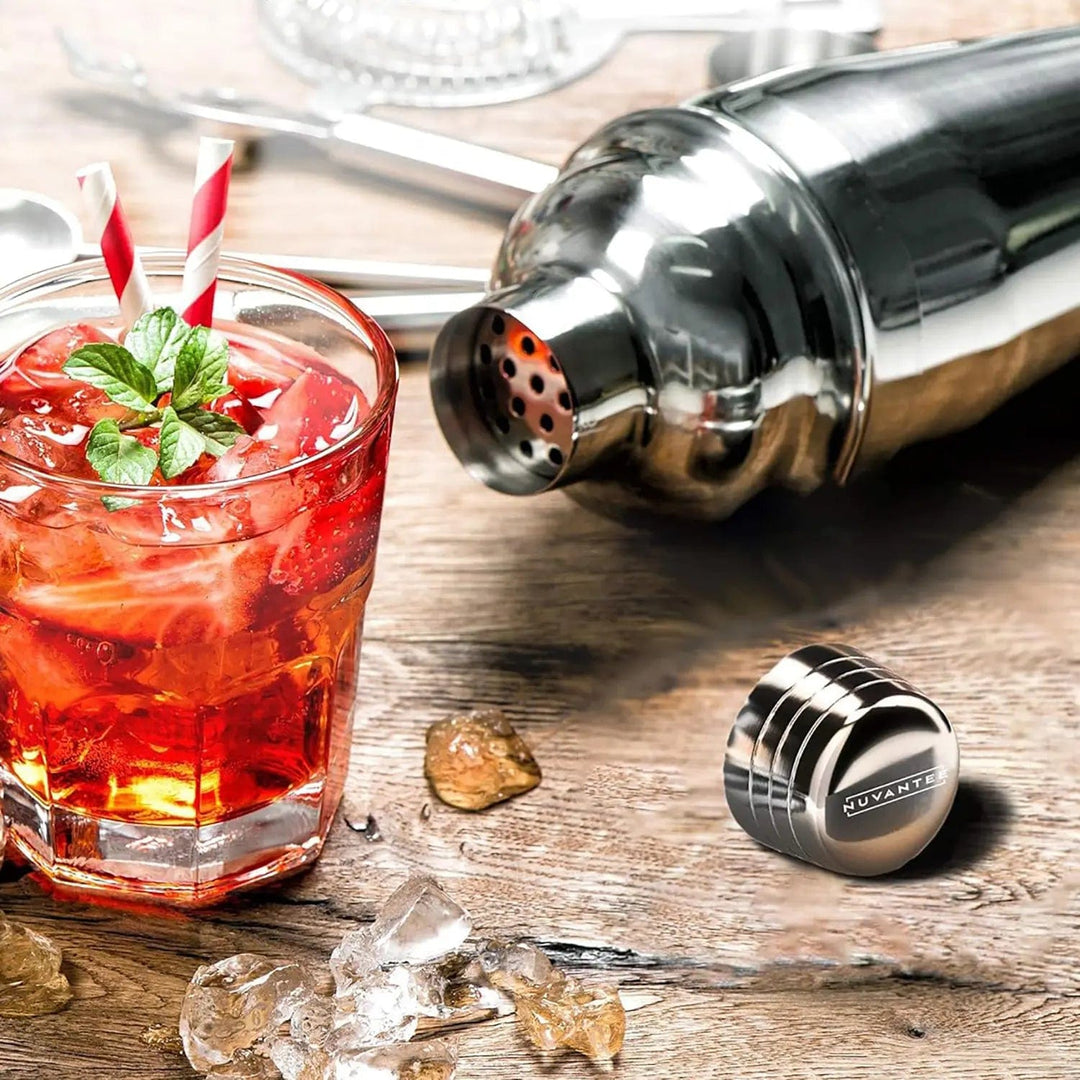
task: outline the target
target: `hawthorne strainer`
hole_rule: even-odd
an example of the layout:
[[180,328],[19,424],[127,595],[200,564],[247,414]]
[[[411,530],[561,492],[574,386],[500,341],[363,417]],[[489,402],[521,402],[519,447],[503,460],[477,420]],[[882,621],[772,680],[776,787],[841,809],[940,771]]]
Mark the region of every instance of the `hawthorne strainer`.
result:
[[877,0],[671,0],[658,14],[655,3],[638,0],[575,2],[568,0],[259,0],[258,11],[263,41],[278,60],[342,104],[356,108],[379,104],[433,107],[492,104],[539,95],[582,76],[608,57],[626,35],[644,32],[701,31],[746,31],[770,24],[844,32],[875,31],[881,23]]

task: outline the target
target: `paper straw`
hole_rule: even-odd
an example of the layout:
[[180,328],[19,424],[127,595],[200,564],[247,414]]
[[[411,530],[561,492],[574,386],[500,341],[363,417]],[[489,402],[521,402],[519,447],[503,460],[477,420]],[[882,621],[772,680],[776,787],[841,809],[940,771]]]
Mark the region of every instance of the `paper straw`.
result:
[[93,235],[99,238],[102,253],[114,290],[119,301],[124,322],[129,327],[145,312],[152,310],[153,304],[148,281],[142,264],[136,252],[129,227],[118,197],[114,178],[110,166],[102,161],[88,166],[76,173]]
[[223,234],[229,182],[232,168],[234,142],[228,139],[204,137],[200,140],[190,225],[187,258],[185,263],[182,287],[183,318],[191,325],[211,326],[217,273]]

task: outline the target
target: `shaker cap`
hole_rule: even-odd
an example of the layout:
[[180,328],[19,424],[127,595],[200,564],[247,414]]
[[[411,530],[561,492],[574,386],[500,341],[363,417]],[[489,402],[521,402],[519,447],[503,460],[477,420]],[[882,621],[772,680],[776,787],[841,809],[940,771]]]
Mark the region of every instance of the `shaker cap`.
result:
[[894,871],[912,859],[932,840],[947,817],[957,790],[959,753],[952,725],[938,706],[895,672],[855,649],[841,645],[809,645],[782,659],[752,690],[730,733],[725,760],[725,794],[734,817],[753,838],[769,847],[842,874],[870,877]]

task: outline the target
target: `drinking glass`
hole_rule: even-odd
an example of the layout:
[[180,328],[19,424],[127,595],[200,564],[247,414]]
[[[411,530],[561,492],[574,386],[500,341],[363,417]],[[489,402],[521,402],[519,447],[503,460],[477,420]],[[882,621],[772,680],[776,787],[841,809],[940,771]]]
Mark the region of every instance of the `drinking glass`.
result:
[[[186,905],[214,902],[235,889],[295,871],[318,857],[345,783],[354,713],[361,699],[358,667],[364,610],[372,579],[397,378],[393,349],[379,327],[342,297],[312,280],[227,257],[220,263],[214,324],[260,363],[265,355],[315,357],[324,372],[360,390],[369,410],[352,431],[311,456],[260,474],[191,485],[128,488],[51,473],[0,451],[0,775],[12,842],[30,862],[58,883],[91,893],[129,894]],[[0,290],[0,376],[27,345],[58,328],[78,322],[119,331],[118,307],[103,262],[97,260],[45,271]],[[184,255],[170,252],[145,259],[156,303],[178,308]]]

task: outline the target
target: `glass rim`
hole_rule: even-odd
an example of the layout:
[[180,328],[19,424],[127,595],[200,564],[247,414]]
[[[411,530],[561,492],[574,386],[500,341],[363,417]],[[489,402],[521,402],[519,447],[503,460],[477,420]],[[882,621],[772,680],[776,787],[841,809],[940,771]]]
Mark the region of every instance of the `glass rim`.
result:
[[[44,488],[64,488],[98,497],[122,497],[146,504],[168,499],[191,500],[211,498],[286,478],[313,467],[318,467],[369,442],[373,433],[380,429],[394,405],[399,381],[399,369],[395,351],[385,332],[375,320],[338,291],[303,274],[223,254],[219,264],[218,279],[273,288],[297,298],[325,304],[343,318],[372,351],[378,382],[377,392],[369,412],[359,426],[328,448],[270,471],[207,483],[171,485],[124,485],[72,476],[43,469],[0,450],[0,465]],[[0,287],[0,319],[9,302],[48,286],[111,280],[103,258],[91,258],[52,267],[21,278]],[[156,274],[181,273],[187,253],[174,249],[145,254],[141,257],[151,282]]]

